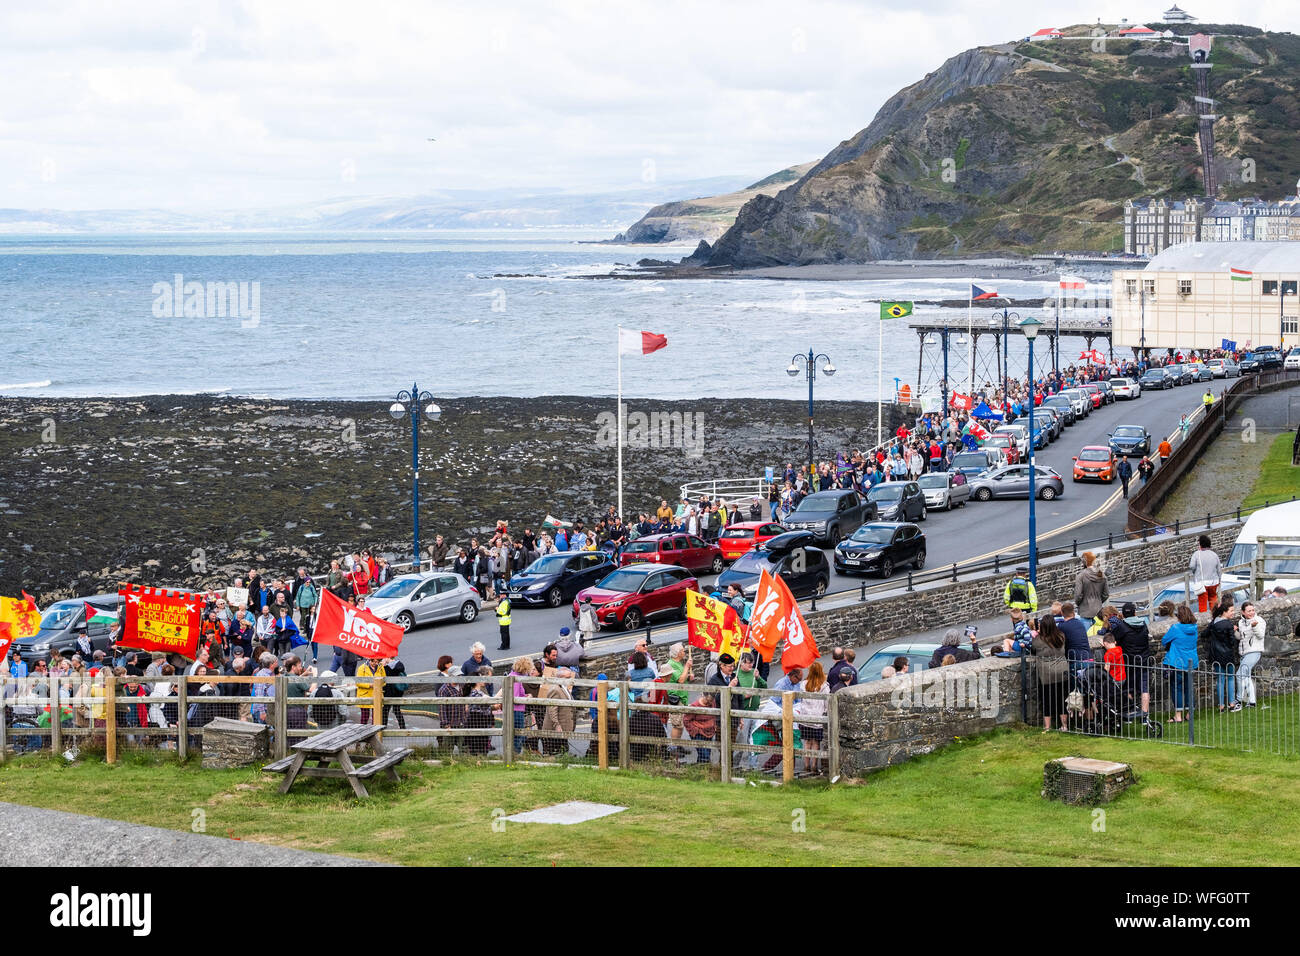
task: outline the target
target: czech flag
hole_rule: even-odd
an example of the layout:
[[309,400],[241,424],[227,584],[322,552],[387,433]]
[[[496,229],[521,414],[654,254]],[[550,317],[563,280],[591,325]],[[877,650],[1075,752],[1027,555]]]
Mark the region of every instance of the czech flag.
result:
[[996,291],[986,291],[972,283],[971,287],[970,300],[973,302],[1000,297]]
[[646,331],[628,330],[619,328],[619,349],[621,354],[649,354],[666,346],[667,342],[666,336]]

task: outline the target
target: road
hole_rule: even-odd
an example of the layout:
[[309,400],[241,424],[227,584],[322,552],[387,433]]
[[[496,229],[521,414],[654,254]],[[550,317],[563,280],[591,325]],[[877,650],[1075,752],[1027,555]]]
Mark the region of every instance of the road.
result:
[[[1143,425],[1152,433],[1154,445],[1163,437],[1177,432],[1181,414],[1191,415],[1202,403],[1204,383],[1145,393],[1139,399],[1108,404],[1065,430],[1055,442],[1035,454],[1037,463],[1055,468],[1065,479],[1065,495],[1051,502],[1037,501],[1036,517],[1040,547],[1053,539],[1092,538],[1123,532],[1126,516],[1118,480],[1112,485],[1072,482],[1072,458],[1087,444],[1105,444],[1109,432],[1121,424]],[[931,512],[921,527],[927,535],[927,568],[1027,549],[1028,502],[1013,499],[971,503],[953,513]],[[458,664],[466,658],[470,644],[481,640],[494,660],[508,660],[511,654],[497,651],[498,629],[493,611],[487,610],[472,624],[451,623],[420,627],[406,636],[401,656],[411,674],[433,670],[439,655],[450,654]],[[557,636],[560,628],[572,624],[569,605],[556,609],[515,607],[512,614],[511,652],[534,655]],[[653,629],[655,644],[684,639],[684,625],[667,625]],[[857,590],[863,579],[834,574],[828,591]],[[1215,396],[1225,387],[1223,380],[1214,381]],[[702,585],[712,584],[712,576],[700,576]]]

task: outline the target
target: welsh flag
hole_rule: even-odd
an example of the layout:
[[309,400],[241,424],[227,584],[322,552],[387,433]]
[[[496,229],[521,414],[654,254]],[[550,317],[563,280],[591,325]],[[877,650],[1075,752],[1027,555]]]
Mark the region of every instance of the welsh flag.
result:
[[1232,281],[1249,282],[1253,279],[1253,272],[1249,270],[1230,268],[1230,274]]
[[983,441],[988,439],[990,435],[987,429],[982,426],[977,420],[972,419],[967,430],[970,435],[978,441]]
[[621,354],[649,354],[666,346],[667,342],[666,336],[646,331],[630,330],[619,328],[619,350]]
[[737,659],[746,642],[735,608],[719,600],[695,591],[689,591],[686,596],[687,608],[688,644],[716,653],[727,653]]

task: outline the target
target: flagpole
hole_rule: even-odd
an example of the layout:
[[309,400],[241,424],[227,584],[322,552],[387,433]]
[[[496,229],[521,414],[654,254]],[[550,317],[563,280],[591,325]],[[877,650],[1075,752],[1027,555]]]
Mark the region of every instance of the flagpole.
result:
[[624,430],[622,392],[622,342],[620,325],[617,330],[616,340],[617,356],[617,406],[616,415],[618,435],[617,491],[618,509],[618,516],[623,516],[623,436]]
[[974,381],[973,350],[974,351],[972,314],[973,306],[973,293],[974,289],[973,284],[967,282],[970,286],[968,298],[968,354],[969,386],[968,390],[972,397],[975,395]]
[[883,410],[882,406],[883,394],[883,305],[878,302],[878,353],[878,409],[877,448],[883,443]]

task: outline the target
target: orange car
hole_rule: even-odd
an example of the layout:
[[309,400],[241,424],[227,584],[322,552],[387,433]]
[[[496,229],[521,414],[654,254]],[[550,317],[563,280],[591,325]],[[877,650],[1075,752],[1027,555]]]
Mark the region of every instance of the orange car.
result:
[[1111,449],[1106,446],[1084,446],[1078,456],[1074,458],[1073,479],[1076,482],[1083,480],[1095,480],[1110,483],[1116,478],[1117,461]]
[[731,562],[775,536],[784,533],[786,529],[776,522],[739,522],[724,529],[717,542],[726,561]]

